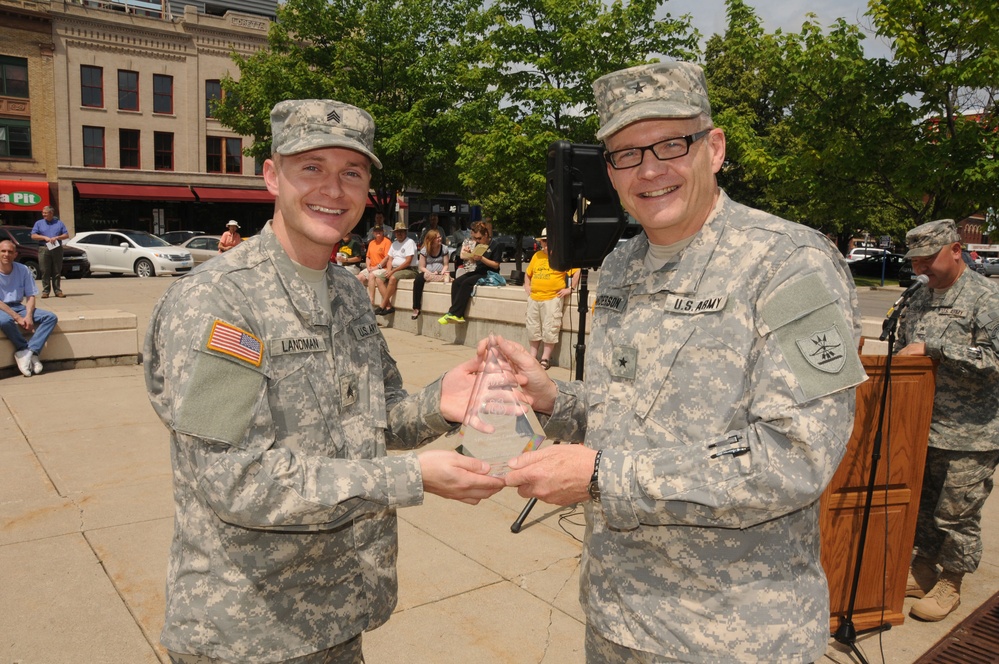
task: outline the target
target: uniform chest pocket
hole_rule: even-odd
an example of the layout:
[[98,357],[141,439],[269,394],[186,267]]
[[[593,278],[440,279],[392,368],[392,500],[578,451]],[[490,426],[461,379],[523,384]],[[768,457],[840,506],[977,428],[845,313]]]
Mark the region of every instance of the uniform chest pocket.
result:
[[331,396],[334,383],[328,364],[319,352],[272,356],[269,368],[269,396],[274,425],[279,444],[299,453],[319,456],[344,457],[343,436],[336,435],[336,424],[340,415],[336,403]]
[[334,335],[334,363],[336,367],[335,384],[333,388],[335,399],[339,407],[338,430],[345,439],[350,458],[372,458],[385,448],[385,430],[387,426],[386,399],[383,378],[383,364],[380,351],[382,340],[375,338],[358,339],[349,326]]
[[704,326],[692,322],[671,331],[664,328],[659,348],[648,350],[649,362],[639,362],[650,369],[641,372],[640,379],[648,382],[646,387],[637,391],[634,408],[640,417],[682,439],[687,438],[690,430],[715,431],[726,426],[743,400],[747,379],[748,351],[739,350]]

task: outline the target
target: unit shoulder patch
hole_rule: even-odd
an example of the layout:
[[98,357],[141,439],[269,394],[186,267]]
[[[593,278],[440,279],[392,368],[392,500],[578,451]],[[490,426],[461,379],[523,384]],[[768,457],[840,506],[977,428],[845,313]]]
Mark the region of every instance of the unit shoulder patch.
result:
[[844,343],[837,327],[833,326],[826,329],[795,340],[802,355],[809,364],[818,370],[829,373],[838,373],[843,369],[846,359],[844,352]]

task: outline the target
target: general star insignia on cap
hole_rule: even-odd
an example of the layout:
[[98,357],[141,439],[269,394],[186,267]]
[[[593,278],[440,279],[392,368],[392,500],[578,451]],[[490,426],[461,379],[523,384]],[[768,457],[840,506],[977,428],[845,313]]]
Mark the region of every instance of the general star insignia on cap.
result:
[[215,319],[206,346],[207,348],[233,357],[258,367],[262,363],[263,345],[260,339],[248,332],[219,319]]
[[816,369],[828,373],[837,373],[842,370],[845,363],[845,356],[842,350],[843,346],[843,341],[836,326],[810,335],[806,338],[796,340],[796,344],[807,362]]

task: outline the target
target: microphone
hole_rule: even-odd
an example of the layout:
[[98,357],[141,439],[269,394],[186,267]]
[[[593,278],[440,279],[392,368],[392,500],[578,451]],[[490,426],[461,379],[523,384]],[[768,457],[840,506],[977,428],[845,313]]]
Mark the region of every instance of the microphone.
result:
[[886,318],[883,322],[880,340],[883,341],[889,336],[889,333],[893,333],[902,309],[908,300],[921,288],[927,284],[929,280],[926,275],[916,275],[912,283],[895,302],[886,314]]
[[897,301],[893,304],[892,308],[898,307],[902,303],[914,295],[919,289],[927,284],[929,280],[926,275],[916,275],[913,279],[913,283],[906,289]]

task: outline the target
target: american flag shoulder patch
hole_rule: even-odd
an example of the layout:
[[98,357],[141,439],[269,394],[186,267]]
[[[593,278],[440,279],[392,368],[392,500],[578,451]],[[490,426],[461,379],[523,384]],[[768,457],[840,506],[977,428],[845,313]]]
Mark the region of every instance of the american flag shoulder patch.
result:
[[206,348],[231,356],[259,367],[262,361],[263,343],[254,335],[237,327],[216,318],[213,324]]

